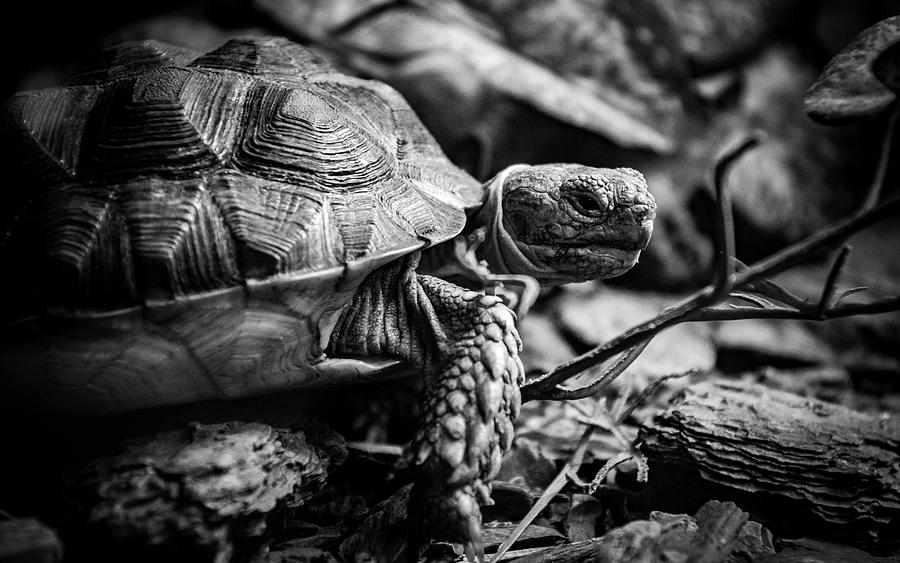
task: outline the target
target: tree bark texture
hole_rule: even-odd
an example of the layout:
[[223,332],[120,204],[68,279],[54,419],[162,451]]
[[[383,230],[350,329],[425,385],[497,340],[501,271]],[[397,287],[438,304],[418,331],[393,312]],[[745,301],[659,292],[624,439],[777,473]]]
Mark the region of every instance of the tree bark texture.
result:
[[638,441],[650,464],[650,487],[635,496],[632,507],[646,505],[674,512],[686,512],[706,498],[731,499],[776,533],[801,533],[839,539],[863,547],[887,547],[896,540],[900,510],[900,422],[896,418],[878,417],[831,404],[758,385],[727,382],[703,382],[687,388],[670,407],[642,428]]
[[90,551],[100,551],[105,556],[112,552],[140,559],[144,554],[152,560],[165,554],[190,555],[193,561],[227,561],[246,549],[255,550],[272,518],[300,505],[322,487],[333,454],[307,437],[304,432],[272,427],[263,423],[235,421],[208,425],[195,423],[183,430],[162,433],[131,441],[121,454],[96,460],[78,476],[74,492],[76,520],[86,524],[87,536],[101,540],[86,548]]

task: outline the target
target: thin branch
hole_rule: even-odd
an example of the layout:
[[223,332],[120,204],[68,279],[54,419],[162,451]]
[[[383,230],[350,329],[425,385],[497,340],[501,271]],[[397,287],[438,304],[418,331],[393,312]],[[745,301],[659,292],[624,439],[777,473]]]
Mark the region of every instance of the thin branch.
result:
[[699,309],[683,319],[686,322],[746,320],[754,318],[771,319],[822,320],[828,320],[866,314],[877,314],[900,310],[900,296],[864,303],[859,303],[840,305],[830,308],[820,317],[815,308],[797,309],[787,307],[771,308],[740,307],[722,308],[717,307]]
[[769,299],[767,299],[755,294],[741,291],[734,291],[730,293],[731,298],[742,300],[748,302],[761,308],[773,307],[777,306]]
[[633,413],[642,404],[651,396],[655,394],[663,384],[673,379],[677,379],[695,376],[701,372],[697,369],[691,369],[683,372],[672,373],[658,378],[645,387],[616,418],[618,423],[624,423]]
[[[664,328],[678,322],[677,318],[682,312],[717,302],[727,297],[733,287],[735,267],[740,263],[734,258],[734,232],[731,199],[726,188],[725,176],[734,162],[759,143],[760,134],[754,133],[726,151],[718,160],[714,173],[714,185],[718,203],[716,247],[718,257],[714,284],[695,295],[694,299],[665,311],[657,318],[660,322],[659,327],[643,338],[632,330],[622,335],[621,339],[606,344],[616,347],[614,353],[599,347],[591,358],[584,355],[560,366],[549,374],[535,378],[522,388],[524,402],[536,398],[551,398],[557,400],[586,397],[604,388],[621,374],[637,357],[655,335]],[[595,365],[601,364],[622,351],[624,356],[591,384],[575,388],[567,388],[558,384],[570,377]]]
[[879,199],[883,186],[890,157],[893,135],[900,112],[900,105],[895,101],[892,105],[892,107],[882,142],[876,172],[866,198],[861,209],[869,209],[875,206]]
[[[766,299],[775,301],[798,308],[804,307],[810,300],[797,296],[771,281],[767,279],[762,279],[742,286],[742,290],[750,291],[757,297],[765,296]],[[739,292],[743,295],[743,291]]]
[[717,301],[726,297],[732,288],[735,265],[733,257],[735,253],[735,243],[733,209],[730,192],[726,188],[726,176],[732,165],[748,151],[759,144],[759,135],[754,133],[735,146],[726,150],[722,156],[718,158],[714,171],[713,183],[715,190],[718,211],[714,246],[716,250],[716,259],[714,285],[715,289],[709,297],[710,301]]
[[523,400],[585,397],[608,385],[615,377],[601,376],[602,383],[589,385],[579,388],[568,388],[560,383],[641,343],[647,344],[656,334],[669,327],[686,321],[743,319],[750,318],[792,318],[805,319],[834,318],[858,314],[868,314],[892,311],[900,307],[895,298],[867,304],[858,304],[841,306],[824,311],[822,315],[810,313],[805,302],[770,282],[767,278],[820,255],[846,240],[854,233],[900,211],[900,196],[895,196],[870,209],[862,209],[810,236],[740,271],[733,275],[733,289],[755,288],[764,295],[770,291],[779,295],[789,307],[770,309],[762,308],[712,309],[702,312],[697,312],[714,305],[713,298],[722,285],[708,285],[682,301],[666,309],[652,319],[633,328],[588,352],[525,384],[522,389]]
[[491,561],[497,561],[503,556],[534,520],[549,504],[553,497],[565,486],[570,472],[577,472],[581,465],[594,430],[594,426],[588,426],[582,433],[577,446],[572,456],[548,486],[542,495],[536,502],[515,528],[499,547],[496,553],[491,557]]
[[602,373],[602,375],[593,382],[584,386],[570,389],[560,388],[553,398],[557,400],[575,399],[589,396],[604,388],[626,370],[643,351],[650,342],[650,337],[625,350],[613,365]]
[[844,245],[833,263],[818,303],[817,310],[821,318],[825,318],[826,313],[835,303],[835,293],[838,280],[845,265],[851,249],[850,245]]
[[587,494],[593,494],[600,487],[602,483],[608,476],[611,471],[622,464],[632,460],[634,458],[634,454],[629,452],[621,452],[606,462],[602,468],[597,473],[591,483],[587,483]]
[[851,235],[900,211],[900,196],[894,196],[869,209],[861,209],[847,217],[832,224],[806,238],[783,249],[736,274],[735,286],[741,286],[778,274],[824,253],[847,240]]

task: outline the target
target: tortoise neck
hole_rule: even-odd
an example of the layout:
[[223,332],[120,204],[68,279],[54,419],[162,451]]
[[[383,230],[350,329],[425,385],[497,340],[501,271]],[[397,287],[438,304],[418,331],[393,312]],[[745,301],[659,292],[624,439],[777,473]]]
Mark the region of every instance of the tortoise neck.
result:
[[506,229],[503,219],[503,186],[508,176],[512,173],[527,167],[526,165],[513,165],[503,170],[484,185],[485,199],[479,212],[469,223],[470,230],[484,229],[485,239],[477,251],[478,258],[487,261],[490,271],[496,274],[511,274],[532,276],[540,280],[551,280],[559,277],[556,272],[531,256],[527,248],[520,247],[511,233]]

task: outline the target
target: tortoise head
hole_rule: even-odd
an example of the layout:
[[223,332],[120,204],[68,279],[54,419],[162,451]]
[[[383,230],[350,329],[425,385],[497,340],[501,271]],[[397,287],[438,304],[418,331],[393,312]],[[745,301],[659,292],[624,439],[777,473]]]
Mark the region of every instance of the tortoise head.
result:
[[515,165],[499,173],[487,186],[487,198],[478,222],[487,226],[484,254],[494,272],[532,275],[543,285],[583,281],[621,275],[637,263],[640,252],[646,247],[651,236],[656,205],[643,176],[637,171],[626,168],[609,169],[570,164],[531,165]]

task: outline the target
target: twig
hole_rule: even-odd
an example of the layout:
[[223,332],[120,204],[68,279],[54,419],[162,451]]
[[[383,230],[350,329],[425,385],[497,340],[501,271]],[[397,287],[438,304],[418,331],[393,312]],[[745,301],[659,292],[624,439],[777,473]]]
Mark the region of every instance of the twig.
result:
[[580,467],[594,430],[594,426],[587,426],[583,432],[573,454],[551,483],[547,487],[542,495],[535,503],[526,515],[500,546],[490,561],[498,561],[509,549],[553,498],[565,486],[569,473],[576,473]]
[[715,289],[708,298],[712,303],[725,298],[731,291],[733,282],[735,246],[734,224],[732,203],[730,193],[726,188],[725,178],[733,163],[759,143],[759,135],[755,133],[732,148],[727,150],[718,158],[714,171],[713,183],[715,188],[718,213],[714,246],[716,250],[716,260],[714,285]]
[[634,452],[621,452],[606,462],[603,466],[597,473],[591,483],[587,483],[587,494],[593,494],[600,487],[603,481],[605,481],[611,471],[620,465],[634,459]]
[[615,363],[606,370],[593,382],[587,385],[578,388],[579,393],[570,395],[567,390],[560,388],[560,392],[552,398],[555,400],[560,400],[575,399],[590,396],[604,388],[626,370],[643,351],[650,342],[652,338],[648,338],[623,351]]
[[[754,134],[723,153],[714,169],[714,180],[719,212],[716,242],[718,259],[714,284],[705,288],[684,303],[668,309],[644,325],[640,325],[602,346],[559,366],[550,373],[535,378],[522,387],[523,401],[541,398],[560,400],[586,397],[604,388],[619,376],[633,362],[659,331],[678,322],[678,316],[687,311],[724,299],[732,289],[734,269],[739,261],[730,258],[734,253],[733,215],[724,180],[729,167],[742,155],[758,144],[758,135]],[[601,364],[619,353],[624,353],[622,357],[599,376],[593,383],[577,388],[566,388],[559,383],[595,365]]]
[[866,198],[861,209],[869,209],[875,206],[880,197],[887,169],[892,143],[893,134],[900,111],[900,105],[895,101],[892,105],[892,107],[882,142],[879,157],[878,163],[874,177]]
[[[719,260],[715,282],[696,292],[681,302],[669,307],[647,322],[640,324],[586,353],[527,383],[522,388],[523,400],[544,399],[571,399],[589,396],[606,387],[624,370],[620,364],[616,374],[605,372],[595,382],[579,387],[568,387],[561,384],[566,380],[638,345],[646,346],[653,337],[666,328],[683,322],[756,318],[784,318],[822,320],[860,314],[872,314],[900,309],[900,297],[879,300],[870,303],[840,305],[840,297],[835,303],[824,308],[792,295],[766,278],[777,274],[818,256],[844,242],[854,233],[900,211],[900,196],[895,196],[871,207],[866,203],[859,210],[812,235],[752,265],[732,274],[727,260]],[[729,297],[748,299],[751,294],[754,298],[767,297],[786,305],[769,307],[759,304],[755,307],[714,307]],[[719,200],[719,218],[729,217],[728,200]],[[725,172],[717,172],[717,192],[723,189],[722,180]],[[716,237],[716,245],[727,246],[728,235]],[[884,182],[884,172],[878,172],[875,182]],[[838,276],[841,267],[838,263],[832,274]],[[870,193],[879,193],[880,187],[874,185]],[[628,354],[629,363],[637,356]],[[883,151],[882,158],[887,159],[889,153]],[[737,148],[745,151],[746,143]],[[885,144],[890,145],[889,134]],[[729,225],[726,218],[721,224]]]
[[851,235],[900,211],[900,196],[894,196],[869,209],[861,209],[845,218],[830,225],[818,232],[750,266],[736,275],[735,286],[752,283],[763,278],[775,275],[822,254],[847,240]]

